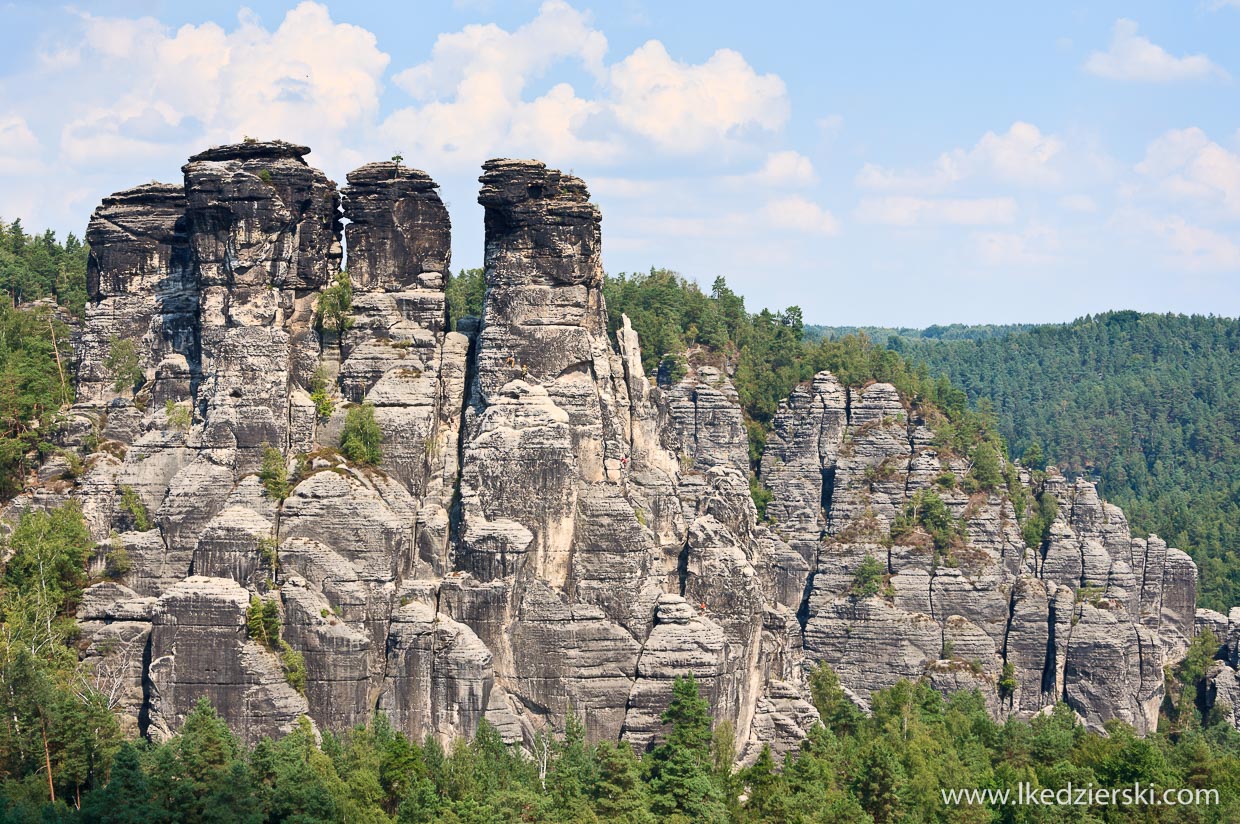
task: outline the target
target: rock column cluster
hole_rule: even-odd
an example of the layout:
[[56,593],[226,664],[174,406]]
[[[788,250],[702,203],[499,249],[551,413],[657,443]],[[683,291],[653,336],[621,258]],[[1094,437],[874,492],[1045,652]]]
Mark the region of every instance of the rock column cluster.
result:
[[[96,572],[122,551],[132,563],[116,580],[89,588],[79,612],[91,666],[112,676],[133,724],[155,737],[174,733],[199,696],[208,696],[246,741],[288,730],[304,714],[322,728],[344,730],[381,711],[410,736],[468,737],[484,719],[517,744],[577,713],[592,739],[622,739],[641,749],[656,741],[675,676],[692,672],[719,719],[735,724],[739,761],[794,749],[818,717],[808,698],[808,668],[827,661],[858,703],[901,678],[925,679],[944,692],[979,687],[995,716],[1028,716],[1064,699],[1093,727],[1117,717],[1146,733],[1155,723],[1164,666],[1181,658],[1194,632],[1195,567],[1157,538],[1132,539],[1121,511],[1100,501],[1092,485],[1051,474],[1039,490],[1057,499],[1059,514],[1043,547],[1026,548],[1007,492],[964,493],[968,465],[945,451],[889,384],[847,387],[824,371],[783,402],[760,471],[774,496],[761,523],[750,496],[746,427],[727,371],[701,365],[663,389],[642,372],[638,337],[624,318],[612,335],[602,293],[600,214],[582,181],[533,161],[493,160],[483,166],[486,294],[481,318],[449,318],[444,291],[450,275],[449,217],[429,175],[392,162],[367,164],[351,173],[343,191],[304,161],[307,148],[279,142],[218,147],[191,158],[182,185],[148,184],[107,198],[92,218],[89,311],[79,353],[79,399],[65,442],[93,455],[69,492],[37,491],[14,508],[80,500],[97,544]],[[966,531],[949,554],[918,539],[891,540],[891,526],[918,492],[934,487]],[[370,404],[383,439],[378,466],[353,465],[337,449],[350,407]],[[324,324],[316,303],[340,276],[342,230],[346,233],[352,301],[345,324]],[[108,360],[131,343],[144,378],[136,393],[115,385]],[[246,631],[255,608],[266,602],[280,614],[281,636],[261,644]],[[853,579],[868,555],[885,570],[878,594],[858,595]],[[255,474],[275,449],[291,478],[286,496]],[[1234,654],[1213,677],[1219,697],[1237,695]],[[285,674],[297,653],[305,663],[305,689],[294,689]],[[1196,615],[1231,644],[1234,620]]]

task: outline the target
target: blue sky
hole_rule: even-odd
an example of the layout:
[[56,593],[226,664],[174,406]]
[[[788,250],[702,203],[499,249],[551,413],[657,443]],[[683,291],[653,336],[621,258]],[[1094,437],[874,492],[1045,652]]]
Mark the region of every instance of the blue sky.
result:
[[708,285],[720,274],[755,307],[799,305],[812,323],[925,326],[932,323],[1057,321],[1112,308],[1240,315],[1240,0],[1110,3],[929,3],[525,2],[303,3],[117,2],[57,6],[32,2],[0,3],[0,217],[80,233],[101,196],[151,179],[174,180],[189,153],[246,136],[302,141],[314,149],[309,159],[342,184],[349,168],[397,153],[440,181],[454,221],[454,267],[480,265],[482,212],[475,202],[479,166],[489,156],[535,157],[584,177],[604,212],[604,263],[611,273],[667,266]]

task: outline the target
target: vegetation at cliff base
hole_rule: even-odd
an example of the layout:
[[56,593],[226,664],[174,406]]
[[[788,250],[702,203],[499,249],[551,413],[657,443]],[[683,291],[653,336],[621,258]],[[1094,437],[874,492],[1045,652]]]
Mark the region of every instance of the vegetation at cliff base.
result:
[[1240,602],[1240,320],[1215,317],[1109,312],[1064,324],[1019,328],[977,340],[945,341],[900,336],[891,338],[891,348],[959,386],[974,404],[987,403],[1014,455],[1030,455],[1030,465],[1054,464],[1063,472],[1098,481],[1100,494],[1123,509],[1136,534],[1154,533],[1192,555],[1200,570],[1199,603],[1223,612]]
[[62,407],[73,400],[72,375],[69,371],[69,330],[49,307],[42,306],[25,309],[12,308],[0,302],[0,500],[5,500],[20,491],[24,476],[55,449],[47,440]]
[[[1108,725],[1106,736],[1086,731],[1064,704],[1029,721],[994,722],[976,691],[945,698],[925,683],[900,682],[871,696],[873,714],[866,716],[850,701],[831,669],[821,665],[810,673],[811,690],[820,718],[798,750],[781,759],[765,748],[744,769],[732,769],[733,731],[726,723],[715,727],[700,685],[690,676],[674,680],[658,742],[639,756],[626,742],[591,742],[581,721],[571,713],[558,734],[539,733],[526,753],[506,743],[484,719],[472,739],[442,744],[432,736],[411,742],[382,715],[343,734],[316,733],[305,718],[281,738],[244,746],[204,698],[187,716],[178,734],[162,743],[106,741],[87,785],[52,802],[36,764],[24,775],[8,773],[0,791],[0,821],[169,822],[482,822],[779,823],[1007,822],[1023,824],[1052,821],[1229,823],[1240,817],[1240,735],[1224,723],[1202,723],[1189,697],[1175,699],[1184,712],[1181,722],[1143,740],[1118,721]],[[943,790],[1080,787],[1126,787],[1136,782],[1157,787],[1218,790],[1217,804],[1078,807],[946,804]],[[1173,677],[1199,675],[1209,651],[1200,645]],[[1173,696],[1190,696],[1192,682],[1172,680]]]

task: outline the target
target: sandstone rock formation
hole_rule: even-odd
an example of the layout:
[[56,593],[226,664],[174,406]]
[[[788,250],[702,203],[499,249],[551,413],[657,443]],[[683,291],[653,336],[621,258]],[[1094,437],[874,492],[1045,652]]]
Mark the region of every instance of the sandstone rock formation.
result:
[[[964,493],[967,465],[935,447],[934,434],[889,384],[849,388],[824,371],[782,404],[760,470],[773,496],[762,524],[750,496],[746,433],[739,402],[726,371],[701,365],[664,390],[642,372],[638,338],[625,320],[612,340],[602,293],[600,216],[582,181],[533,161],[492,160],[483,167],[486,298],[477,323],[448,317],[449,219],[431,178],[396,163],[371,163],[351,173],[343,191],[304,161],[307,148],[275,141],[214,148],[189,160],[182,185],[149,184],[106,198],[91,221],[90,304],[79,353],[79,405],[72,411],[80,449],[100,443],[70,494],[81,501],[98,548],[95,570],[122,548],[133,569],[87,591],[80,612],[88,660],[134,725],[155,737],[171,733],[200,696],[208,696],[247,740],[286,730],[304,713],[322,728],[345,729],[382,710],[409,735],[470,736],[484,719],[517,743],[578,713],[591,737],[652,744],[676,676],[692,672],[719,719],[735,724],[738,760],[793,750],[817,718],[806,684],[809,667],[826,660],[858,702],[900,678],[927,678],[938,690],[982,689],[994,714],[1028,716],[1064,699],[1093,727],[1118,717],[1144,733],[1154,726],[1164,667],[1182,656],[1199,622],[1227,636],[1232,656],[1213,681],[1235,708],[1237,620],[1194,616],[1196,568],[1157,538],[1132,539],[1121,511],[1100,501],[1092,485],[1051,474],[1039,488],[1057,499],[1059,515],[1042,547],[1026,548],[1008,492]],[[964,544],[944,555],[920,538],[892,541],[890,529],[915,494],[934,485],[966,530]],[[347,406],[371,403],[384,440],[379,467],[353,466],[336,450]],[[286,684],[279,655],[246,634],[252,597],[279,607],[282,642],[305,660],[305,695]],[[345,217],[353,298],[348,329],[325,328],[315,315],[317,295],[338,276]],[[144,380],[136,392],[118,391],[104,363],[117,341],[133,341]],[[272,499],[254,473],[269,448],[284,456],[294,484],[285,500]],[[869,555],[886,570],[878,595],[857,595],[853,576]],[[33,496],[23,506],[52,504],[64,495]]]

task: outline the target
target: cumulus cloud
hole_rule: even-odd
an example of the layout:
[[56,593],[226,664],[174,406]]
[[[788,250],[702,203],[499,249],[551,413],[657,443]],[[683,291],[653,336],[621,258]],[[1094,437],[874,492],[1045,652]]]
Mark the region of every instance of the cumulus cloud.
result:
[[[725,148],[753,132],[775,132],[787,121],[789,106],[784,82],[774,74],[759,74],[735,51],[722,48],[700,65],[675,60],[661,43],[652,39],[615,63],[606,63],[607,41],[602,32],[593,28],[589,16],[558,0],[548,0],[532,21],[510,32],[495,25],[477,25],[439,36],[429,61],[396,74],[395,83],[416,101],[391,114],[382,125],[383,136],[415,153],[448,163],[473,165],[493,153],[540,153],[555,163],[611,162],[649,149],[670,155]],[[585,97],[565,82],[541,96],[527,101],[525,93],[531,83],[561,64],[579,67],[595,82]]]
[[84,66],[107,81],[94,89],[93,100],[63,126],[59,140],[65,160],[80,164],[114,162],[209,143],[235,141],[247,134],[262,138],[280,136],[335,146],[348,127],[377,113],[381,78],[390,58],[378,49],[374,35],[362,28],[333,22],[325,6],[305,1],[288,12],[278,28],[267,32],[252,13],[241,12],[236,29],[230,32],[213,23],[183,26],[174,32],[149,17],[135,20],[82,15]]
[[37,161],[41,145],[23,117],[16,115],[0,115],[0,174],[22,175],[37,172],[41,164]]
[[977,259],[984,265],[994,267],[1044,265],[1055,261],[1055,251],[1059,245],[1058,233],[1050,226],[1034,224],[1019,232],[989,232],[977,233],[972,238]]
[[818,180],[813,164],[810,159],[793,150],[784,150],[768,154],[762,166],[756,171],[730,177],[728,182],[740,186],[755,186],[771,188],[790,188],[803,187],[815,184]]
[[1007,224],[1014,221],[1017,211],[1016,201],[1010,197],[980,198],[926,198],[910,196],[863,197],[856,210],[856,216],[864,222],[905,227],[921,225],[980,225]]
[[857,176],[856,183],[862,188],[881,191],[940,192],[959,182],[972,178],[982,178],[1004,183],[1033,186],[1050,186],[1062,182],[1062,172],[1054,165],[1065,149],[1065,141],[1054,135],[1045,135],[1033,124],[1017,121],[1003,134],[987,131],[970,150],[961,148],[941,154],[930,170],[924,172],[895,170],[870,163],[865,164]]
[[1150,226],[1164,241],[1169,251],[1169,264],[1195,271],[1240,271],[1240,246],[1224,234],[1190,223],[1180,216],[1172,216],[1151,222]]
[[649,139],[663,149],[683,153],[699,151],[729,138],[748,128],[774,131],[783,126],[789,116],[789,105],[784,81],[774,74],[758,75],[740,54],[730,49],[719,49],[703,64],[693,65],[673,60],[660,42],[651,40],[611,68],[609,80],[612,94],[611,106],[618,122],[635,133]]
[[1136,167],[1137,171],[1162,191],[1176,198],[1191,200],[1215,208],[1230,217],[1240,217],[1240,155],[1232,152],[1210,139],[1201,129],[1195,127],[1168,131],[1149,145],[1144,158]]
[[1085,194],[1077,193],[1063,196],[1058,201],[1060,207],[1068,211],[1079,213],[1093,213],[1098,210],[1098,206],[1096,202],[1093,198]]
[[786,229],[813,234],[832,236],[838,234],[840,230],[839,223],[831,213],[812,201],[800,196],[792,196],[771,200],[764,208],[765,215],[775,228]]
[[1083,65],[1087,72],[1104,78],[1129,81],[1163,83],[1217,76],[1226,79],[1229,74],[1203,54],[1198,54],[1176,57],[1144,37],[1137,34],[1138,26],[1135,21],[1121,18],[1116,22],[1109,51],[1093,52]]

